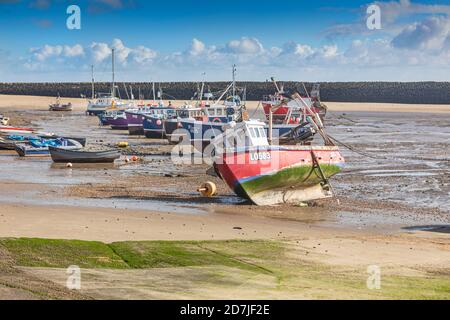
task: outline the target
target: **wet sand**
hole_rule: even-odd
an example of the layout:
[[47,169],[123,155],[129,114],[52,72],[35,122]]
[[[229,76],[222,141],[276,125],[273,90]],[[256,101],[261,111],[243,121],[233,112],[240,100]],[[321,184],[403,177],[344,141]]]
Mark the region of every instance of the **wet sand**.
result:
[[[32,102],[28,96],[13,104],[9,97],[0,96],[0,111],[11,117],[13,123],[27,123],[50,132],[88,137],[88,144],[111,149],[118,141],[128,141],[132,147],[123,154],[138,154],[142,160],[127,165],[123,159],[113,166],[76,166],[71,169],[52,164],[50,158],[34,159],[20,159],[13,153],[0,151],[0,222],[0,237],[31,237],[61,239],[99,240],[105,242],[128,240],[208,240],[231,239],[271,239],[291,242],[295,247],[298,241],[313,254],[308,259],[326,264],[351,266],[368,264],[393,265],[400,270],[407,267],[430,269],[446,269],[450,261],[450,145],[449,106],[431,106],[432,113],[416,112],[420,106],[394,106],[397,112],[392,112],[392,105],[360,105],[358,111],[356,105],[329,104],[331,111],[327,119],[328,132],[335,138],[352,146],[358,153],[343,149],[347,162],[347,168],[332,180],[340,203],[333,199],[311,203],[307,208],[294,206],[256,207],[244,202],[227,189],[222,182],[205,174],[208,165],[173,165],[169,155],[172,147],[165,142],[128,136],[126,132],[99,127],[95,117],[86,117],[83,113],[85,102],[80,101],[77,111],[70,113],[51,113],[45,110],[45,97]],[[206,199],[198,195],[196,188],[205,180],[214,180],[219,187],[219,197]]]

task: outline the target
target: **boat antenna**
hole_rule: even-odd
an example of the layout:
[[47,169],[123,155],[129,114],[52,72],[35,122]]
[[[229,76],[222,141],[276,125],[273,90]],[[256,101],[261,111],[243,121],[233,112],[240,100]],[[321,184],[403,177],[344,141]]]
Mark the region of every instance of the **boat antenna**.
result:
[[112,52],[112,97],[115,98],[115,89],[116,91],[115,84],[115,50],[113,47]]
[[92,80],[91,87],[92,99],[95,99],[95,87],[94,70],[94,65],[91,65],[91,76]]

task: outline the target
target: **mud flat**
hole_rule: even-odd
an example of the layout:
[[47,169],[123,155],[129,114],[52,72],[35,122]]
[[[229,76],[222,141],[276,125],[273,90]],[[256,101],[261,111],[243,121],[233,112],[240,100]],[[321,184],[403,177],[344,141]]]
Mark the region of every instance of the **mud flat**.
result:
[[[124,132],[99,127],[96,118],[84,116],[82,100],[77,111],[62,114],[45,111],[46,100],[40,100],[27,109],[28,100],[12,103],[0,96],[0,111],[11,117],[13,124],[20,122],[39,127],[45,131],[89,137],[88,144],[111,149],[119,141],[128,141],[131,147],[123,154],[138,154],[142,160],[127,164],[122,160],[111,166],[75,166],[70,169],[52,164],[51,159],[19,159],[14,153],[0,152],[0,239],[0,252],[9,257],[8,271],[43,282],[37,291],[52,293],[40,295],[28,288],[6,291],[12,282],[19,284],[21,278],[0,278],[0,297],[41,298],[225,298],[406,298],[449,298],[450,278],[450,153],[450,116],[447,105],[432,110],[441,113],[405,112],[418,110],[402,106],[393,111],[391,106],[362,106],[358,109],[336,111],[345,106],[329,104],[331,111],[327,120],[328,132],[337,139],[351,146],[355,152],[343,149],[348,164],[346,169],[332,180],[340,203],[333,199],[311,203],[309,207],[291,206],[255,207],[238,198],[220,181],[206,175],[206,164],[174,165],[170,155],[172,147],[164,141],[130,137]],[[84,280],[81,292],[69,292],[64,289],[66,267],[76,263],[82,267]],[[367,266],[380,266],[383,279],[380,291],[366,288]],[[213,179],[219,187],[219,196],[212,199],[201,198],[195,190],[201,183]],[[80,256],[62,254],[65,252],[86,252]],[[255,115],[262,116],[254,104]]]

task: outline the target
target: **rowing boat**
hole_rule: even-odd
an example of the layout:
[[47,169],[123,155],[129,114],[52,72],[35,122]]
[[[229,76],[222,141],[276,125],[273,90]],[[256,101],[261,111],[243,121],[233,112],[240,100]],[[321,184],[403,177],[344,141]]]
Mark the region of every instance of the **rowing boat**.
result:
[[116,160],[120,158],[121,154],[119,151],[115,150],[104,151],[90,152],[78,150],[67,150],[53,147],[49,147],[49,150],[52,160],[57,163],[112,163]]

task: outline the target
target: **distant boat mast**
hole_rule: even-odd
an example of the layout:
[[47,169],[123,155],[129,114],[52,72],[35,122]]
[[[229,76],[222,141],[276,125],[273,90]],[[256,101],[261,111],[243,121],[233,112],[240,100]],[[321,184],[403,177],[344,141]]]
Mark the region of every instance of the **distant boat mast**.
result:
[[115,98],[115,49],[112,49],[112,91],[111,89],[112,98]]
[[236,68],[236,64],[233,64],[232,69],[232,77],[233,85],[232,89],[233,101],[234,101],[236,94],[236,73],[237,69]]
[[92,99],[95,99],[95,86],[94,71],[94,65],[92,65],[91,68],[92,84],[91,90],[92,94]]

